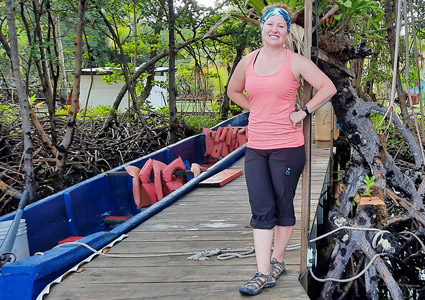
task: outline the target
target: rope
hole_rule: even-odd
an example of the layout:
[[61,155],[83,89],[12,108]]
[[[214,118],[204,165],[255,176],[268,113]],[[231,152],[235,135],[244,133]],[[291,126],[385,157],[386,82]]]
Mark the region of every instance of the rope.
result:
[[[390,233],[389,231],[372,228],[365,228],[359,227],[359,228],[347,226],[341,226],[330,232],[315,238],[309,241],[311,242],[316,241],[336,232],[343,229],[361,230],[368,231],[378,231],[374,236],[372,242],[372,247],[375,248],[382,244],[384,251],[388,252],[394,252],[394,247],[392,247],[387,240],[382,237],[384,233]],[[312,268],[309,268],[310,275],[317,281],[321,282],[332,281],[342,283],[346,283],[355,280],[363,275],[370,267],[376,258],[380,256],[386,255],[386,253],[384,252],[383,253],[379,253],[373,256],[371,260],[360,273],[352,277],[344,279],[332,278],[331,277],[325,278],[319,278],[313,273]],[[409,232],[402,232],[406,233],[415,234]],[[386,243],[383,241],[387,241]],[[425,250],[425,244],[424,247]]]
[[[190,260],[199,261],[209,260],[209,257],[217,255],[217,260],[226,260],[236,258],[246,258],[255,256],[255,251],[254,247],[234,248],[217,248],[210,250],[206,250],[195,252],[177,252],[171,253],[149,254],[126,255],[116,254],[110,254],[101,252],[103,249],[99,251],[84,243],[78,242],[68,242],[56,246],[52,249],[67,245],[77,245],[85,247],[94,253],[102,256],[122,258],[140,258],[161,257],[191,255],[186,259]],[[321,239],[340,230],[345,229],[372,231],[379,231],[373,236],[372,246],[375,248],[382,244],[382,237],[384,233],[391,233],[388,231],[372,228],[359,228],[347,226],[342,226],[330,232],[310,240],[310,242],[316,241]],[[345,283],[356,280],[364,274],[370,267],[376,258],[380,256],[386,255],[386,253],[379,253],[374,255],[370,261],[361,272],[354,276],[349,278],[343,279],[328,277],[330,278],[318,278],[313,272],[312,268],[308,268],[310,274],[316,281],[323,282],[332,281],[341,283]],[[425,246],[418,236],[411,232],[403,231],[402,234],[409,234],[415,237],[420,243],[424,251],[425,250]],[[299,249],[301,245],[298,243],[296,244],[288,245],[286,249],[287,251]],[[44,252],[38,252],[33,255],[44,255]],[[392,247],[386,249],[391,251]],[[126,237],[129,235],[124,235],[122,236]]]
[[319,240],[336,232],[340,230],[347,229],[357,230],[372,231],[382,231],[382,230],[375,228],[371,228],[355,227],[345,226],[341,226],[327,233],[315,238],[310,240],[310,242],[313,242]]
[[[217,255],[217,260],[226,260],[234,258],[246,258],[255,256],[255,252],[254,247],[251,246],[242,248],[217,248],[209,250],[205,250],[194,252],[176,252],[170,253],[148,254],[142,254],[128,255],[103,253],[102,250],[97,250],[85,243],[78,242],[74,241],[75,242],[68,242],[57,245],[52,249],[68,245],[77,245],[82,246],[88,249],[94,253],[99,255],[108,257],[125,258],[143,258],[158,257],[181,256],[186,256],[191,255],[186,259],[190,260],[199,261],[209,260],[209,256],[210,257]],[[286,250],[288,251],[298,249],[300,248],[300,243],[287,246]],[[44,252],[38,252],[33,255],[44,255]],[[125,235],[126,238],[129,235]]]
[[[372,247],[376,249],[379,245],[383,245],[382,246],[385,251],[394,253],[395,249],[396,248],[392,247],[391,246],[387,240],[382,237],[384,233],[390,233],[391,232],[384,230],[381,231],[375,234],[372,241]],[[378,240],[379,237],[379,242]],[[385,241],[387,242],[384,242]]]
[[399,233],[404,234],[409,234],[416,238],[419,243],[421,244],[422,250],[423,251],[425,252],[425,246],[421,239],[415,234],[412,232],[407,231],[403,231]]
[[326,278],[322,279],[315,276],[311,268],[310,267],[309,271],[312,277],[316,280],[320,282],[333,281],[341,283],[346,283],[355,280],[363,275],[372,264],[376,258],[380,256],[385,255],[385,253],[379,253],[375,255],[374,255],[370,262],[368,264],[361,272],[354,276],[350,278],[343,279],[333,278]]
[[[385,243],[383,238],[383,234],[387,233],[391,234],[389,231],[372,228],[358,228],[346,226],[342,226],[328,233],[311,240],[309,241],[312,242],[321,239],[339,230],[345,229],[364,230],[374,231],[378,231],[374,236],[372,242],[372,247],[376,249],[380,244],[384,249],[384,251],[389,252],[394,252],[394,247],[391,247],[389,243]],[[372,264],[377,257],[382,256],[387,254],[385,253],[379,253],[374,255],[371,260],[361,272],[354,276],[350,278],[345,279],[331,278],[319,278],[313,273],[312,268],[309,268],[309,272],[314,279],[320,282],[333,281],[341,283],[349,282],[355,280],[363,275]],[[404,231],[400,234],[409,234],[416,238],[421,245],[424,252],[425,250],[425,245],[416,234],[408,231]]]
[[[55,248],[67,245],[79,245],[85,247],[94,253],[102,256],[122,258],[140,258],[161,257],[191,255],[186,259],[190,260],[199,261],[208,260],[209,257],[217,255],[217,260],[226,260],[236,258],[246,258],[255,256],[255,251],[254,247],[234,248],[217,248],[210,250],[206,250],[195,252],[177,252],[171,253],[149,254],[126,255],[116,254],[110,254],[99,251],[84,243],[78,242],[68,242],[53,247]],[[347,226],[341,226],[325,234],[310,240],[312,242],[319,240],[336,232],[345,229],[371,231],[378,231],[373,238],[372,245],[374,249],[382,243],[382,237],[384,233],[390,233],[389,231],[372,228],[353,227]],[[379,253],[374,255],[370,261],[361,272],[354,276],[346,279],[330,278],[319,278],[313,273],[312,268],[309,268],[309,273],[315,280],[320,282],[333,281],[341,283],[346,283],[357,279],[363,275],[370,267],[376,258],[380,256],[386,255],[386,253]],[[424,251],[425,250],[425,246],[419,238],[413,232],[403,231],[402,234],[410,234],[416,238],[420,243]],[[288,251],[298,249],[300,248],[300,244],[298,243],[287,246],[286,250]],[[37,255],[45,255],[41,251],[34,254]],[[126,238],[129,235],[125,235]]]

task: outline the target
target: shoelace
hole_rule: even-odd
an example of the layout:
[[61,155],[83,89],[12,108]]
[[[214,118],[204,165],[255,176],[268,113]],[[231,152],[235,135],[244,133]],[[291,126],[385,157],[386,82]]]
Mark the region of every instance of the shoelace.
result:
[[259,274],[255,274],[255,276],[250,280],[245,285],[252,286],[256,289],[260,287],[262,285],[266,283],[267,279],[262,276]]

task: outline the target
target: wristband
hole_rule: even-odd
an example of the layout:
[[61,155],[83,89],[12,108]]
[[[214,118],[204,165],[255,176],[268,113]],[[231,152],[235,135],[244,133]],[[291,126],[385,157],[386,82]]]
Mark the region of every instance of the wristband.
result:
[[306,116],[309,116],[311,114],[308,110],[307,106],[305,105],[300,109],[306,113]]

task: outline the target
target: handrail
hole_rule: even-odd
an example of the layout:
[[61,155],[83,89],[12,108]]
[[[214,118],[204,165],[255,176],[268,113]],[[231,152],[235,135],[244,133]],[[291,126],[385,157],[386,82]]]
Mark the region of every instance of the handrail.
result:
[[0,267],[9,262],[12,250],[17,234],[18,229],[23,213],[24,208],[29,198],[29,192],[25,189],[21,197],[18,208],[12,223],[2,244],[0,248]]

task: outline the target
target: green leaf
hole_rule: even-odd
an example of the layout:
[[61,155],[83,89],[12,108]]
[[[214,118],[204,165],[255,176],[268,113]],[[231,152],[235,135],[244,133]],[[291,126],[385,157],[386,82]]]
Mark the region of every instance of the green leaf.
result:
[[36,96],[35,94],[29,98],[28,101],[32,106],[32,104]]
[[250,0],[248,3],[257,10],[258,15],[261,15],[261,10],[265,7],[264,3],[260,0]]
[[348,8],[351,8],[352,6],[352,1],[348,0],[345,2],[341,3],[342,5]]

